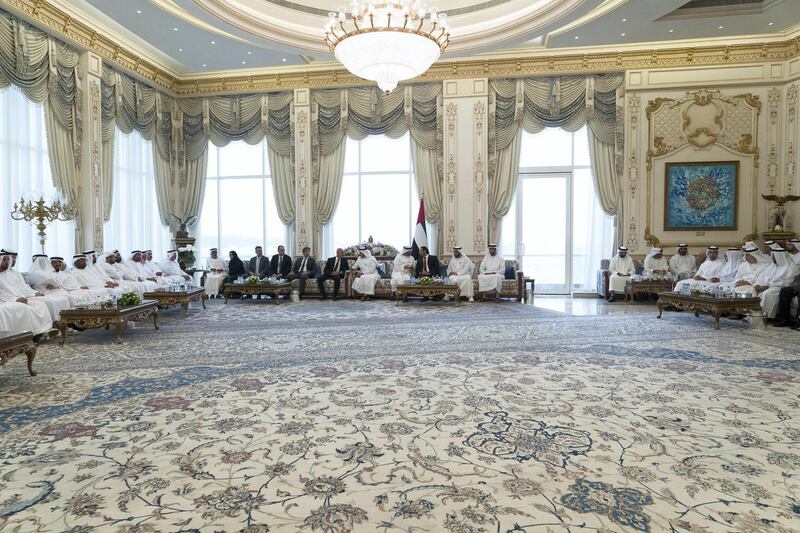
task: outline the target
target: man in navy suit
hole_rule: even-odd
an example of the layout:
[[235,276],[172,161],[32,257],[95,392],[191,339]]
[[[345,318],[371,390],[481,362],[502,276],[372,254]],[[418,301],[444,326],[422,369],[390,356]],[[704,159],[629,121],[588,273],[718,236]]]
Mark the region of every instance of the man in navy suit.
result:
[[324,286],[325,280],[332,279],[334,282],[334,286],[333,301],[337,300],[341,281],[349,268],[349,261],[344,257],[344,250],[339,247],[336,251],[336,256],[328,258],[324,267],[323,273],[317,280],[319,291],[323,300],[327,298]]
[[278,254],[273,255],[270,261],[270,271],[275,275],[277,279],[285,279],[291,271],[292,267],[292,259],[289,255],[285,254],[285,247],[281,245],[278,248]]

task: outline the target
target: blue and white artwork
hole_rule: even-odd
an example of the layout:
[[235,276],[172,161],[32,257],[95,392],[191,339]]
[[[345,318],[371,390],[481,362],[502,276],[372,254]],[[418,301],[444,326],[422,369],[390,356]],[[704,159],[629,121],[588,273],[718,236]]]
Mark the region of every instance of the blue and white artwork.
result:
[[737,194],[739,162],[703,162],[701,163],[666,163],[665,174],[665,230],[737,230]]

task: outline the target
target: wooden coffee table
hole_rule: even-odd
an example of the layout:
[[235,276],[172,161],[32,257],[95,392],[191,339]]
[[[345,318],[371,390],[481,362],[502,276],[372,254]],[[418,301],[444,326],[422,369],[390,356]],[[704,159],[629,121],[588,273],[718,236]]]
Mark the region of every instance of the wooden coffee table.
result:
[[276,304],[280,304],[280,296],[288,293],[291,288],[291,282],[286,281],[277,283],[251,283],[237,284],[227,283],[222,287],[226,305],[231,294],[237,293],[243,295],[273,295],[275,300]]
[[687,295],[674,292],[661,292],[657,303],[658,309],[658,314],[657,318],[661,318],[664,306],[670,305],[677,309],[691,311],[698,317],[700,313],[711,314],[715,319],[715,329],[719,331],[720,319],[721,315],[745,315],[752,311],[761,311],[760,298],[756,297],[740,298],[716,298],[709,295],[694,293]]
[[56,325],[61,334],[60,344],[62,347],[65,341],[67,326],[73,325],[79,328],[89,329],[114,326],[117,344],[122,343],[122,336],[123,326],[129,321],[143,320],[152,315],[155,329],[159,329],[158,322],[158,302],[153,300],[146,300],[136,305],[107,308],[76,308],[61,311],[60,318]]
[[626,285],[625,292],[625,299],[630,298],[630,304],[634,303],[636,294],[642,293],[651,294],[671,291],[674,287],[674,282],[671,280],[629,280]]
[[11,359],[17,355],[24,353],[27,357],[27,368],[31,376],[36,376],[37,374],[32,368],[33,361],[35,357],[37,348],[33,340],[33,335],[30,331],[17,334],[5,336],[0,336],[0,366],[4,365]]
[[179,304],[183,307],[184,313],[184,317],[188,317],[190,302],[195,301],[201,301],[204,310],[206,307],[205,302],[208,298],[203,288],[194,288],[190,289],[172,292],[168,291],[161,291],[145,292],[143,296],[145,300],[155,300],[158,304],[159,309],[165,308],[171,305]]
[[459,305],[460,295],[460,287],[456,284],[432,284],[428,285],[410,284],[398,284],[396,290],[396,306],[399,305],[400,301],[411,294],[419,296],[432,296],[445,295],[454,298],[454,305]]

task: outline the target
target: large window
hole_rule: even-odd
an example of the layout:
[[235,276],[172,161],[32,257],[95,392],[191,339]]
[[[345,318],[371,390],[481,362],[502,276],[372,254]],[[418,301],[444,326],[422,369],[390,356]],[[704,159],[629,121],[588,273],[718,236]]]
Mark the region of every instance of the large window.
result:
[[598,203],[593,183],[586,127],[572,133],[552,127],[534,135],[523,132],[521,150],[519,183],[510,211],[503,219],[501,233],[501,250],[505,257],[518,259],[525,274],[536,279],[537,292],[566,293],[572,290],[592,290],[596,282],[596,273],[602,258],[608,257],[613,246],[613,218],[604,213]]
[[160,261],[172,244],[172,237],[168,226],[163,224],[159,212],[156,194],[155,175],[152,146],[150,141],[145,140],[139,132],[135,131],[129,134],[125,134],[118,130],[115,135],[114,160],[113,195],[110,219],[104,226],[104,249],[109,250],[117,249],[125,256],[135,249],[143,250],[152,248],[155,260]]
[[[336,211],[331,221],[324,229],[325,256],[333,255],[335,249],[365,241],[371,236],[378,241],[398,247],[411,243],[419,207],[419,201],[411,157],[410,136],[406,135],[397,139],[391,139],[385,136],[370,136],[360,142],[347,138],[344,173],[341,192]],[[428,227],[429,243],[433,250],[435,228]]]
[[[14,88],[0,90],[0,216],[4,217],[0,229],[0,247],[18,251],[18,270],[27,271],[31,264],[31,255],[41,253],[38,232],[31,222],[10,220],[10,212],[14,204],[22,197],[26,200],[38,200],[41,196],[50,201],[60,197],[53,185],[48,155],[43,106],[32,102]],[[73,222],[58,221],[48,225],[45,251],[50,255],[72,256],[74,252],[75,227]]]
[[219,248],[221,256],[227,258],[228,251],[235,250],[243,260],[251,257],[255,246],[262,245],[266,256],[275,253],[278,245],[291,246],[287,233],[287,229],[278,216],[269,166],[266,139],[257,145],[249,145],[243,141],[232,142],[226,146],[219,148],[210,143],[208,148],[209,152],[206,189],[199,227],[200,256],[206,257],[210,247]]

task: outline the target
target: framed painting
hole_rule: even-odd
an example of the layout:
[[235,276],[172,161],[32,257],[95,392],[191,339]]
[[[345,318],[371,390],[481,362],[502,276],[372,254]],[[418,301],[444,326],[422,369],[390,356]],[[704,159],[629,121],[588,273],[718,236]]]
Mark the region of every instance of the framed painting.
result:
[[665,199],[664,230],[670,231],[689,230],[715,230],[724,231],[737,230],[737,217],[739,166],[739,161],[712,162],[665,163]]

